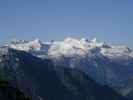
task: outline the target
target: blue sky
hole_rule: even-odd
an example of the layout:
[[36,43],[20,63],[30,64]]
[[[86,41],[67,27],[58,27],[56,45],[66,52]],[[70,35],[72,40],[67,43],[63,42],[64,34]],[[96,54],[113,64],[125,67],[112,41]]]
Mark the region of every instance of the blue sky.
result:
[[6,41],[10,40],[14,38],[23,39],[33,39],[38,37],[39,38],[44,41],[50,40],[52,39],[57,40],[61,40],[66,37],[72,36],[73,37],[83,37],[90,38],[97,37],[99,41],[108,41],[112,43],[119,44],[124,44],[133,47],[132,42],[133,44],[133,0],[0,0],[0,42]]

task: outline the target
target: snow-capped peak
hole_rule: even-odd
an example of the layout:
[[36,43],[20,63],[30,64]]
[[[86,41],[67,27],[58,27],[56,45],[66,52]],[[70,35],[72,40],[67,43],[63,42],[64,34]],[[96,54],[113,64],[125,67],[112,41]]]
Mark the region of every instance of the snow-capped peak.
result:
[[46,42],[42,43],[39,39],[36,39],[32,41],[18,40],[12,42],[8,45],[11,49],[12,48],[19,50],[23,50],[28,52],[29,51],[41,51],[43,53],[42,50],[43,51],[47,51],[46,54],[51,56],[54,57],[63,56],[70,57],[74,57],[75,55],[80,56],[87,56],[85,55],[91,56],[91,54],[96,55],[94,54],[99,54],[107,57],[113,59],[111,58],[116,58],[121,57],[121,58],[126,55],[128,59],[128,57],[133,57],[133,53],[131,49],[130,49],[125,46],[110,45],[104,42],[97,42],[97,39],[95,38],[91,40],[84,38],[79,39],[75,38],[68,37],[62,41],[58,41]]
[[91,53],[91,51],[95,51],[96,52],[93,52],[97,54],[98,52],[101,53],[95,49],[99,49],[98,48],[100,49],[104,47],[105,49],[104,45],[106,44],[100,42],[100,43],[96,41],[96,38],[93,38],[95,39],[89,41],[89,40],[84,38],[80,39],[72,38],[69,37],[69,38],[64,39],[64,41],[56,42],[55,44],[51,45],[50,49],[49,50],[48,54],[54,56],[54,57],[57,56],[61,55],[66,56],[72,56],[76,55],[83,56],[89,54],[87,53]]
[[96,43],[97,39],[95,38],[94,37],[91,41],[92,43]]
[[61,56],[62,55],[67,56],[80,55],[84,55],[85,53],[85,49],[84,44],[81,43],[78,39],[70,38],[66,38],[65,40],[60,42],[56,42],[52,45],[51,46],[48,53],[49,55],[57,57],[55,56]]
[[37,50],[41,50],[41,46],[42,44],[40,40],[39,39],[35,39],[35,40],[29,42],[29,45],[32,49]]
[[32,41],[18,40],[20,41],[16,40],[18,41],[14,41],[8,44],[10,45],[7,45],[11,48],[13,48],[19,50],[27,51],[34,50],[41,50],[41,46],[42,44],[40,40],[38,39],[36,39]]

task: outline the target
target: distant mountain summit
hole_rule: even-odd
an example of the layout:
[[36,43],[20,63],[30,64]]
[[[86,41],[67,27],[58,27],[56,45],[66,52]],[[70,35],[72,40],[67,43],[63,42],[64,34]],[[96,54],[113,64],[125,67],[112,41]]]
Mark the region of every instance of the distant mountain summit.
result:
[[19,50],[28,51],[33,50],[37,51],[41,50],[42,43],[41,42],[39,39],[36,39],[32,41],[19,40],[15,40],[11,41],[11,44],[10,42],[8,46],[11,48],[18,49]]
[[55,66],[60,66],[64,68],[77,69],[83,72],[97,82],[102,85],[106,85],[112,88],[122,95],[125,96],[130,96],[132,99],[133,89],[133,85],[129,83],[132,82],[133,70],[133,50],[127,47],[128,46],[111,45],[107,43],[103,42],[97,42],[96,38],[90,40],[83,38],[79,39],[75,38],[68,37],[70,38],[67,38],[62,41],[53,41],[53,40],[49,42],[42,42],[38,39],[31,41],[15,41],[2,46],[1,49],[6,47],[8,48],[12,48],[17,50],[24,51],[42,59],[50,59]]
[[[122,57],[126,59],[125,56],[133,57],[133,53],[132,49],[129,48],[125,46],[113,45],[107,44],[109,43],[101,42],[97,42],[97,39],[95,38],[91,40],[90,40],[83,38],[80,39],[68,37],[62,41],[53,41],[53,40],[49,42],[42,42],[38,39],[36,39],[32,41],[20,40],[16,40],[12,41],[6,45],[8,46],[8,47],[19,50],[26,51],[46,51],[47,48],[47,50],[46,54],[50,55],[55,57],[60,55],[61,56],[70,56],[77,55],[81,56],[85,55],[92,56],[88,54],[95,54],[99,53],[111,59],[111,58],[115,58]],[[49,48],[44,47],[46,46],[49,46]],[[43,53],[42,54],[43,56]]]

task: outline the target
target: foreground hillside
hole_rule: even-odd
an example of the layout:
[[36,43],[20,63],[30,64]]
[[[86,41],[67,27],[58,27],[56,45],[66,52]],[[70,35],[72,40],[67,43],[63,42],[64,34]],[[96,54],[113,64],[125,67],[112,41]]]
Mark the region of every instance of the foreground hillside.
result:
[[2,80],[0,80],[0,99],[3,100],[32,100],[30,98],[25,96],[24,93],[23,93],[18,89],[10,85],[9,82]]

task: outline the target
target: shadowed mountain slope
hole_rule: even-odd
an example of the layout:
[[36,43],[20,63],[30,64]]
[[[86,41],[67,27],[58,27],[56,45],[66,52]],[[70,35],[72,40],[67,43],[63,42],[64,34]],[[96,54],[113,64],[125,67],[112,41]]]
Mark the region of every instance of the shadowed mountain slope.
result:
[[9,76],[7,78],[13,85],[18,87],[20,90],[24,91],[25,94],[32,97],[33,100],[127,100],[127,99],[123,97],[110,88],[106,86],[102,86],[97,83],[90,78],[89,77],[89,76],[82,72],[76,69],[64,68],[60,66],[55,66],[52,62],[51,60],[47,59],[43,60],[23,51],[19,51],[11,49],[8,49],[8,53],[7,53],[2,56],[2,60],[0,64],[1,68],[1,71],[5,72],[5,76]]

